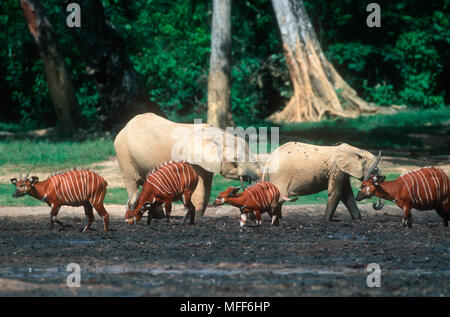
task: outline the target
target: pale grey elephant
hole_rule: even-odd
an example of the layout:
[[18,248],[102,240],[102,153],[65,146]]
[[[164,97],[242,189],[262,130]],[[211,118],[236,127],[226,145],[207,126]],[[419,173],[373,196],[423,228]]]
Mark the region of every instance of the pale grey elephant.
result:
[[241,184],[243,178],[255,180],[261,178],[261,169],[258,162],[249,149],[244,139],[207,124],[182,124],[173,122],[152,113],[147,113],[136,116],[128,122],[115,138],[114,145],[117,157],[129,198],[128,207],[133,206],[132,202],[136,199],[138,189],[144,182],[148,173],[163,162],[172,160],[177,161],[185,161],[191,163],[198,174],[199,180],[197,187],[192,197],[192,201],[196,209],[196,221],[202,216],[209,200],[213,175],[219,173],[226,178],[241,180]]
[[[377,158],[369,152],[344,143],[334,146],[319,146],[296,142],[288,142],[272,152],[265,163],[263,179],[267,179],[277,187],[284,196],[303,196],[313,194],[328,189],[328,200],[325,212],[325,219],[331,221],[334,216],[338,204],[341,200],[350,212],[352,219],[361,219],[360,211],[357,206],[350,183],[350,175],[361,180]],[[276,216],[281,219],[281,210],[278,210]]]

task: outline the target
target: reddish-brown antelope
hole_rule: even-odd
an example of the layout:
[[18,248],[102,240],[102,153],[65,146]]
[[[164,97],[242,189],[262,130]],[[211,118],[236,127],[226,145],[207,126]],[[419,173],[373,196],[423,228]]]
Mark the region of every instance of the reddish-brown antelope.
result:
[[198,181],[198,175],[189,163],[183,162],[178,162],[170,161],[162,164],[147,175],[146,180],[139,195],[131,206],[126,212],[125,218],[127,223],[132,224],[139,222],[146,210],[148,213],[147,224],[150,224],[152,217],[151,211],[156,207],[164,204],[165,213],[168,223],[170,220],[170,215],[173,201],[181,200],[186,209],[186,213],[183,220],[183,224],[185,224],[187,217],[190,216],[190,224],[194,224],[195,214],[195,208],[191,200],[192,194],[196,188]]
[[12,197],[16,198],[21,197],[27,194],[37,199],[44,201],[51,207],[50,216],[50,224],[52,229],[55,222],[64,227],[71,226],[57,219],[58,212],[61,206],[83,206],[89,223],[81,230],[84,231],[89,230],[94,220],[93,207],[103,219],[104,225],[104,231],[108,231],[109,215],[104,207],[103,202],[106,192],[107,183],[101,176],[94,172],[86,169],[73,169],[55,173],[43,181],[39,181],[38,177],[34,176],[28,179],[29,171],[23,179],[21,172],[18,179],[13,177],[10,181],[17,187]]
[[244,226],[246,223],[248,213],[254,213],[256,218],[256,224],[261,225],[261,214],[267,211],[272,218],[272,225],[278,225],[281,218],[281,212],[282,204],[286,201],[294,201],[298,198],[291,199],[280,194],[278,188],[269,182],[258,182],[246,188],[242,193],[238,194],[240,187],[228,187],[224,192],[220,193],[214,202],[213,206],[218,206],[227,203],[233,206],[240,208],[241,213],[240,220],[240,225]]
[[[420,210],[430,210],[435,209],[443,221],[444,226],[448,228],[448,222],[450,219],[450,213],[449,192],[450,182],[448,176],[441,169],[433,167],[425,167],[403,174],[395,180],[389,181],[385,181],[385,176],[371,174],[380,159],[380,155],[372,167],[369,169],[362,183],[356,198],[357,201],[369,198],[375,195],[380,198],[392,201],[398,206],[403,209],[403,217],[402,222],[404,226],[412,227],[412,222],[411,209],[414,208]],[[380,202],[377,206],[374,203],[374,208],[378,210],[384,205]]]

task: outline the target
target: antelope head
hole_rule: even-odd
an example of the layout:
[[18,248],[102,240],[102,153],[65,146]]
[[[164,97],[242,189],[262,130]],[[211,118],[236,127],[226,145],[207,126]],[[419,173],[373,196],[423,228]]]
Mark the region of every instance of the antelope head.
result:
[[237,197],[241,195],[236,193],[242,188],[238,187],[228,187],[224,192],[220,193],[216,199],[215,200],[213,204],[214,207],[222,205],[226,203],[227,203],[228,198],[233,197]]
[[31,168],[23,178],[22,176],[22,172],[19,173],[19,178],[12,178],[10,179],[11,183],[15,185],[16,186],[16,190],[14,191],[13,196],[15,198],[21,197],[27,194],[32,190],[34,186],[38,181],[38,177],[34,176],[30,178],[28,178],[29,175],[31,171]]
[[[361,201],[361,200],[370,198],[374,196],[379,185],[379,184],[385,180],[385,176],[377,174],[378,166],[381,156],[381,151],[380,151],[376,161],[374,163],[368,170],[363,180],[358,193],[356,197],[356,201]],[[379,198],[378,204],[374,203],[372,207],[376,210],[380,210],[384,205],[384,201]]]

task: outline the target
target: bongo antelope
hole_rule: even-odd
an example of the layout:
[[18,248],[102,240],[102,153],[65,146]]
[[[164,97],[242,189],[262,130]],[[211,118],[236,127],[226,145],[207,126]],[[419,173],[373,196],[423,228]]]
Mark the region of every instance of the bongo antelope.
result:
[[[152,217],[152,209],[157,206],[164,204],[165,213],[168,223],[170,220],[170,215],[173,201],[181,200],[186,209],[186,213],[183,220],[183,225],[189,215],[190,219],[190,224],[194,224],[195,212],[195,208],[191,200],[192,194],[196,188],[198,181],[198,175],[189,163],[183,162],[178,162],[170,161],[162,164],[147,175],[146,180],[139,195],[129,209],[126,211],[125,220],[129,224],[133,224],[139,221],[147,209],[148,213],[147,224],[150,224]],[[129,207],[130,198],[127,204]]]
[[[371,174],[370,168],[362,183],[356,199],[358,201],[374,196],[391,201],[404,210],[402,222],[404,226],[412,227],[412,222],[411,209],[426,210],[435,209],[443,221],[444,226],[448,228],[448,222],[450,219],[450,205],[449,200],[450,182],[448,177],[443,170],[433,167],[424,167],[403,174],[394,180],[390,181],[385,181],[385,176]],[[382,208],[383,204],[381,203],[373,207],[378,210]],[[375,168],[379,161],[380,156],[374,164]]]
[[52,229],[55,222],[64,227],[71,226],[57,219],[57,217],[60,207],[64,205],[69,206],[83,206],[89,223],[81,230],[84,231],[89,230],[94,220],[93,207],[103,219],[104,225],[104,231],[108,231],[109,219],[109,215],[104,207],[103,202],[106,192],[107,183],[101,176],[94,172],[86,169],[76,169],[62,171],[54,173],[44,181],[39,181],[38,177],[34,176],[28,179],[29,171],[23,179],[21,172],[18,179],[14,178],[10,179],[11,183],[15,185],[16,189],[12,196],[15,198],[21,197],[27,194],[37,199],[44,201],[51,207],[50,218],[50,225]]
[[240,225],[244,226],[246,222],[248,213],[255,213],[257,226],[261,224],[261,214],[267,211],[272,218],[272,225],[278,225],[278,219],[281,218],[281,212],[282,204],[286,201],[294,201],[298,198],[291,199],[280,194],[279,190],[276,186],[269,182],[263,181],[265,182],[258,182],[245,189],[242,193],[238,194],[240,187],[228,187],[224,192],[220,193],[214,202],[213,206],[218,206],[227,203],[235,207],[239,207],[241,212],[240,221]]

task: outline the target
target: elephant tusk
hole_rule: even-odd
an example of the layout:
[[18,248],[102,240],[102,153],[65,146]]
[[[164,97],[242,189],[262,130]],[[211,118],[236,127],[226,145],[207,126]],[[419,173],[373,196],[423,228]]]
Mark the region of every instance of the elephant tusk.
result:
[[384,204],[384,199],[383,201],[380,197],[377,205],[377,203],[373,203],[373,206],[372,206],[374,210],[379,210],[383,208]]

